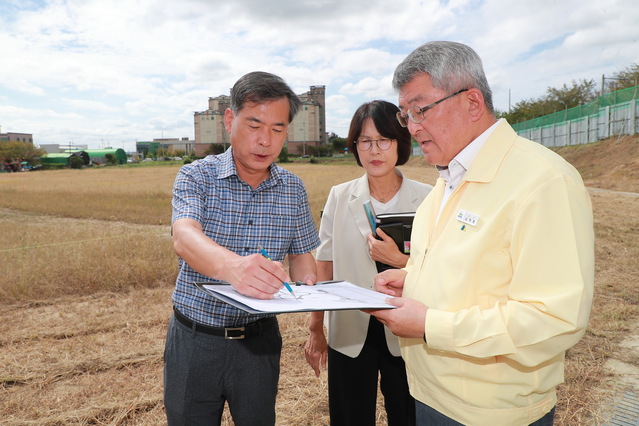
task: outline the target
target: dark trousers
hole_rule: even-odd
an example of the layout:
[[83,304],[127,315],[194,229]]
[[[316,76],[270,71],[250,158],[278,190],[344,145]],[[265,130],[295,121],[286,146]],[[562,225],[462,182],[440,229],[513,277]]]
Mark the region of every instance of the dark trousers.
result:
[[[464,425],[440,413],[429,406],[418,401],[416,401],[416,408],[417,424],[421,426],[462,426]],[[554,406],[552,410],[540,419],[532,423],[530,426],[553,426],[555,409]]]
[[164,356],[164,402],[169,426],[220,425],[225,401],[227,401],[235,426],[251,426],[260,425],[271,426],[275,424],[275,405],[280,367],[280,357],[282,342],[276,318],[269,320],[269,325],[264,327],[259,335],[240,340],[227,340],[222,337],[199,333],[182,324],[171,317],[168,330]]
[[381,376],[380,387],[383,395],[389,425],[408,426],[415,424],[415,409],[414,400],[409,393],[404,362],[402,358],[393,356],[388,350],[383,326],[377,319],[371,317],[364,347],[358,357],[351,358],[328,347],[328,370],[329,404],[331,426],[376,425],[376,408],[378,372]]

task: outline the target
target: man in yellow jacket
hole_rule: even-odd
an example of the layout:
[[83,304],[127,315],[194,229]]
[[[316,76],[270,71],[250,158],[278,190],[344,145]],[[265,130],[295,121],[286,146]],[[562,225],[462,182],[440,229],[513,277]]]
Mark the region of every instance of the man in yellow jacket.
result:
[[505,120],[496,120],[492,104],[492,97],[479,56],[469,47],[455,42],[430,42],[416,49],[396,69],[392,83],[399,92],[399,119],[421,146],[427,162],[438,167],[440,176],[435,187],[417,211],[413,227],[410,259],[405,269],[385,271],[376,277],[376,289],[400,298],[390,300],[398,309],[371,312],[399,336],[411,393],[417,401],[417,424],[526,425],[552,425],[556,400],[556,386],[562,382],[565,351],[577,343],[586,329],[592,302],[594,279],[594,233],[591,201],[578,172],[562,158],[541,145],[518,136]]

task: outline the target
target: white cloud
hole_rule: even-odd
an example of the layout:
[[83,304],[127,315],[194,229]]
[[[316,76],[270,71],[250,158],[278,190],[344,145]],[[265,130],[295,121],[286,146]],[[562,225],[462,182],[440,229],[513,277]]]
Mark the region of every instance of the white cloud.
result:
[[65,143],[70,140],[92,145],[123,144],[131,150],[135,141],[162,137],[193,137],[193,112],[207,108],[208,97],[229,93],[229,89],[242,74],[257,69],[278,73],[300,93],[312,85],[327,86],[327,130],[346,136],[352,113],[362,102],[374,99],[397,100],[389,82],[395,67],[412,49],[429,40],[446,39],[467,43],[482,55],[497,109],[507,109],[509,90],[514,104],[520,100],[543,95],[547,87],[557,87],[574,79],[600,79],[602,73],[611,74],[639,61],[639,10],[632,0],[597,2],[590,0],[511,2],[504,0],[456,0],[442,1],[400,0],[390,3],[384,0],[316,0],[309,2],[247,0],[239,2],[144,0],[44,0],[0,3],[0,101],[0,121],[3,131],[32,132],[37,143]]

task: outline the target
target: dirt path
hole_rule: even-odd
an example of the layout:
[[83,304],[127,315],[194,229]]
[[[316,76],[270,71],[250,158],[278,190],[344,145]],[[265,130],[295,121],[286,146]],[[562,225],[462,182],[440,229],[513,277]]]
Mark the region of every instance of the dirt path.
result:
[[[604,366],[606,372],[609,376],[602,394],[604,395],[601,411],[601,423],[613,425],[639,425],[639,361],[639,320],[634,325],[630,327],[626,336],[619,346],[619,356],[613,355],[607,360]],[[588,187],[589,191],[595,193],[607,193],[619,196],[637,198],[639,193],[622,191],[618,191]]]
[[[611,356],[605,363],[605,370],[610,376],[606,383],[606,389],[603,393],[604,397],[601,412],[602,423],[606,425],[625,426],[634,426],[639,425],[639,367],[636,362],[639,358],[639,320],[631,328],[626,338],[620,343],[619,347],[624,357]],[[631,362],[634,358],[635,364]]]

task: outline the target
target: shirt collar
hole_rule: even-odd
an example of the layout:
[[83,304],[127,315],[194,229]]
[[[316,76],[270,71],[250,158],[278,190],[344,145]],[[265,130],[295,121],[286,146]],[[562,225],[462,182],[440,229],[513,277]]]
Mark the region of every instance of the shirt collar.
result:
[[[486,141],[498,125],[503,119],[499,119],[458,153],[451,161],[447,167],[437,167],[441,177],[449,181],[452,179],[459,181],[467,171]],[[461,166],[460,168],[456,167],[457,165]],[[455,170],[461,171],[456,173]]]
[[218,179],[224,179],[237,174],[232,154],[232,147],[229,147],[225,152],[217,156],[218,160],[220,161],[217,176]]
[[[219,166],[219,171],[217,175],[217,179],[224,179],[233,176],[237,176],[239,179],[232,153],[232,147],[229,147],[226,151],[218,156],[220,161]],[[284,181],[284,176],[281,172],[281,169],[274,163],[269,166],[270,172],[270,176],[261,184],[265,184],[268,187],[273,186],[275,183]]]

